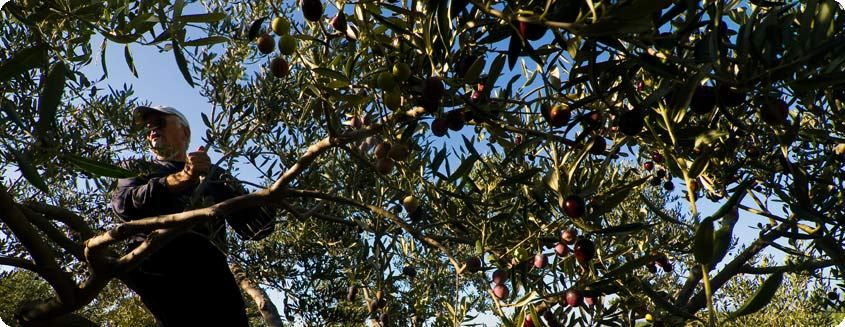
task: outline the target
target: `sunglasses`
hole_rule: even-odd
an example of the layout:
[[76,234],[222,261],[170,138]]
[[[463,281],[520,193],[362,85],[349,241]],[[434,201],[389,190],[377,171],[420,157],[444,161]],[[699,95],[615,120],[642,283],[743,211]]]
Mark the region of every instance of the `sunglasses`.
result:
[[143,125],[143,127],[145,131],[149,131],[153,129],[162,129],[166,127],[167,125],[167,121],[166,117],[159,117],[146,121]]

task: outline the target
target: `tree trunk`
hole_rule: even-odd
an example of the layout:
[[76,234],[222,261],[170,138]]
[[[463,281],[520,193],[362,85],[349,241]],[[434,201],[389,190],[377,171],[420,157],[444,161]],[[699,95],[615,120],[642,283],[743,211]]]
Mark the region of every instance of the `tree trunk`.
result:
[[270,299],[266,292],[255,283],[247,278],[246,274],[238,263],[231,263],[230,268],[235,278],[242,290],[246,292],[252,299],[258,308],[265,322],[265,326],[276,327],[282,327],[282,321],[277,309]]

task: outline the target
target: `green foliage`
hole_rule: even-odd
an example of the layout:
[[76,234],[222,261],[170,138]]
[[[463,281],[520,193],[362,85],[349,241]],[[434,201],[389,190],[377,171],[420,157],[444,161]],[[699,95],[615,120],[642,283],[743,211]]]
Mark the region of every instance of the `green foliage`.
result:
[[[93,303],[78,313],[101,326],[156,326],[155,321],[146,310],[138,297],[129,291],[120,283],[115,281],[100,294]],[[5,271],[0,279],[0,318],[12,326],[17,326],[13,317],[17,309],[23,303],[36,303],[51,296],[52,290],[46,282],[34,273],[23,270]]]
[[50,294],[51,290],[48,284],[41,279],[34,273],[25,271],[7,271],[2,273],[0,280],[0,318],[7,323],[13,324],[15,312],[21,303],[30,303],[37,300],[47,298]]
[[[293,179],[273,202],[282,212],[276,234],[260,242],[244,243],[231,238],[229,252],[256,282],[281,292],[286,321],[314,325],[355,325],[389,312],[395,325],[460,325],[472,311],[496,315],[507,326],[549,309],[556,318],[575,322],[629,325],[649,312],[665,323],[693,322],[701,315],[700,264],[710,267],[718,313],[734,312],[760,282],[747,276],[761,250],[771,246],[801,259],[760,275],[822,270],[838,282],[845,265],[843,157],[832,150],[845,142],[843,56],[845,16],[832,0],[780,3],[669,1],[462,1],[321,3],[327,17],[343,10],[346,23],[304,22],[295,3],[200,1],[7,3],[0,16],[0,89],[7,90],[0,99],[0,170],[25,179],[2,181],[15,201],[56,204],[84,217],[84,224],[101,233],[116,223],[104,204],[116,177],[125,175],[113,163],[144,151],[126,112],[138,103],[130,88],[107,87],[106,44],[123,44],[125,64],[138,75],[130,47],[154,46],[175,62],[183,79],[207,98],[212,110],[202,113],[206,143],[225,155],[224,166],[256,187],[268,187],[291,171]],[[775,306],[801,315],[796,325],[823,321],[790,302],[805,284],[819,292],[833,289],[818,276],[788,274],[769,306],[736,321],[762,323]],[[143,318],[126,290],[114,285],[82,311],[96,321]],[[254,41],[277,16],[289,19],[297,47],[293,54],[259,54]],[[739,213],[768,221],[755,227],[761,240],[747,247],[731,247]],[[552,249],[569,228],[594,244],[595,254],[556,255]],[[0,257],[26,258],[28,251],[1,221]],[[505,269],[511,297],[500,301],[489,295],[491,272]],[[613,298],[599,305],[567,307],[562,295],[573,288],[591,297]],[[409,154],[376,159],[371,147],[381,142],[406,146]],[[87,265],[65,253],[58,267],[84,277]],[[569,217],[564,199],[574,195],[585,200],[584,216]],[[278,56],[290,63],[289,75],[275,78],[266,65]],[[550,123],[550,107],[566,108],[570,117],[563,125]],[[312,160],[302,161],[302,155],[324,138],[332,142]],[[553,260],[543,269],[523,261],[539,251]],[[416,212],[403,212],[402,199],[411,194],[421,201]],[[50,222],[80,244],[84,241],[75,227]],[[85,69],[99,56],[104,75],[92,79]],[[391,73],[396,65],[408,65],[411,76],[394,80]],[[9,279],[14,288],[36,284],[37,277]],[[369,310],[377,292],[384,294],[385,307]],[[354,302],[344,299],[352,284],[362,290]],[[483,262],[477,273],[463,265],[476,257]],[[51,294],[49,289],[33,288],[26,299]],[[98,55],[93,52],[91,40],[104,38]],[[402,275],[405,266],[416,268],[417,277]],[[128,311],[104,310],[103,301]],[[388,100],[381,89],[395,84]],[[445,119],[444,137],[434,135]]]
[[728,326],[768,326],[777,325],[800,326],[834,326],[841,321],[841,317],[837,319],[835,313],[837,309],[823,306],[827,291],[825,286],[812,278],[809,274],[790,274],[784,274],[782,287],[778,289],[772,301],[759,312],[745,316],[733,318],[728,318],[728,314],[735,310],[754,294],[764,281],[763,277],[736,278],[726,285],[722,292],[719,311],[725,314],[719,318]]

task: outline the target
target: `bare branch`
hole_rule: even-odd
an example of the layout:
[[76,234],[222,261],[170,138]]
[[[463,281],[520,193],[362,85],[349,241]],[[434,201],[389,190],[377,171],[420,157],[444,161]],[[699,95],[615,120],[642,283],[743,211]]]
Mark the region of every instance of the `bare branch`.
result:
[[136,234],[164,228],[182,228],[189,227],[203,219],[214,215],[214,209],[211,207],[192,210],[179,213],[158,216],[136,220],[121,224],[103,234],[101,234],[86,241],[87,248],[96,249],[111,244],[129,237]]
[[[286,201],[279,201],[279,205],[284,209],[290,212],[296,219],[303,220],[316,215],[316,212],[323,206],[316,206],[304,213],[301,212],[293,206],[293,205]],[[331,217],[326,219],[334,222],[351,223],[341,218],[335,217]]]
[[[319,206],[311,209],[305,213],[301,213],[288,202],[286,201],[280,201],[280,205],[287,210],[298,219],[304,219],[310,217],[314,217],[321,220],[342,224],[352,227],[353,226],[361,227],[362,229],[371,232],[375,232],[370,227],[354,218],[353,216],[351,221],[343,218],[324,214],[315,211],[315,209],[319,209]],[[451,236],[437,235],[426,235],[429,237],[440,242],[446,241],[470,245],[471,245],[476,243],[468,239]]]
[[653,203],[651,201],[648,197],[641,193],[640,198],[649,210],[649,212],[653,213],[662,220],[688,228],[693,228],[693,226],[691,225],[676,219],[672,217],[666,213],[660,208]]
[[349,226],[356,226],[365,230],[369,230],[368,226],[351,216],[351,221],[343,218],[324,214],[317,212],[323,206],[318,205],[304,213],[301,212],[290,203],[287,201],[279,201],[279,205],[284,209],[291,213],[297,220],[303,220],[311,217],[330,222],[342,224]]

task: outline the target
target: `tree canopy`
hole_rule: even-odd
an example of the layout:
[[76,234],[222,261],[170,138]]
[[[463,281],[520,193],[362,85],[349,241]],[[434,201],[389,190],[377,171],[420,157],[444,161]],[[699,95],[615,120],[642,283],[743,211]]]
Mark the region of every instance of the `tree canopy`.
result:
[[[220,219],[238,208],[268,205],[279,212],[276,233],[257,243],[230,238],[229,255],[244,290],[256,303],[264,324],[338,325],[457,326],[483,313],[506,326],[602,324],[718,324],[763,310],[771,303],[802,310],[842,310],[841,290],[845,260],[845,170],[845,16],[836,1],[700,1],[465,0],[245,2],[136,1],[19,1],[7,3],[0,13],[0,170],[6,172],[0,190],[0,265],[14,267],[20,283],[34,283],[31,272],[50,286],[16,304],[15,323],[27,326],[109,324],[109,317],[84,312],[93,303],[112,303],[128,296],[123,288],[108,287],[170,238],[203,221]],[[129,109],[141,103],[128,85],[118,90],[109,85],[106,44],[123,44],[125,62],[137,76],[131,47],[157,47],[163,60],[174,60],[184,81],[199,90],[211,105],[202,114],[205,144],[222,154],[219,162],[254,191],[226,202],[173,215],[121,223],[106,204],[116,179],[140,173],[117,167],[116,162],[146,150],[130,121]],[[153,233],[134,253],[124,252],[124,240],[140,231]],[[267,305],[266,287],[281,292],[281,313]],[[737,243],[736,224],[753,225],[756,233]],[[801,308],[788,299],[804,293],[813,305]],[[102,62],[102,77],[83,73],[94,61]],[[778,252],[779,262],[768,261],[764,251]]]

